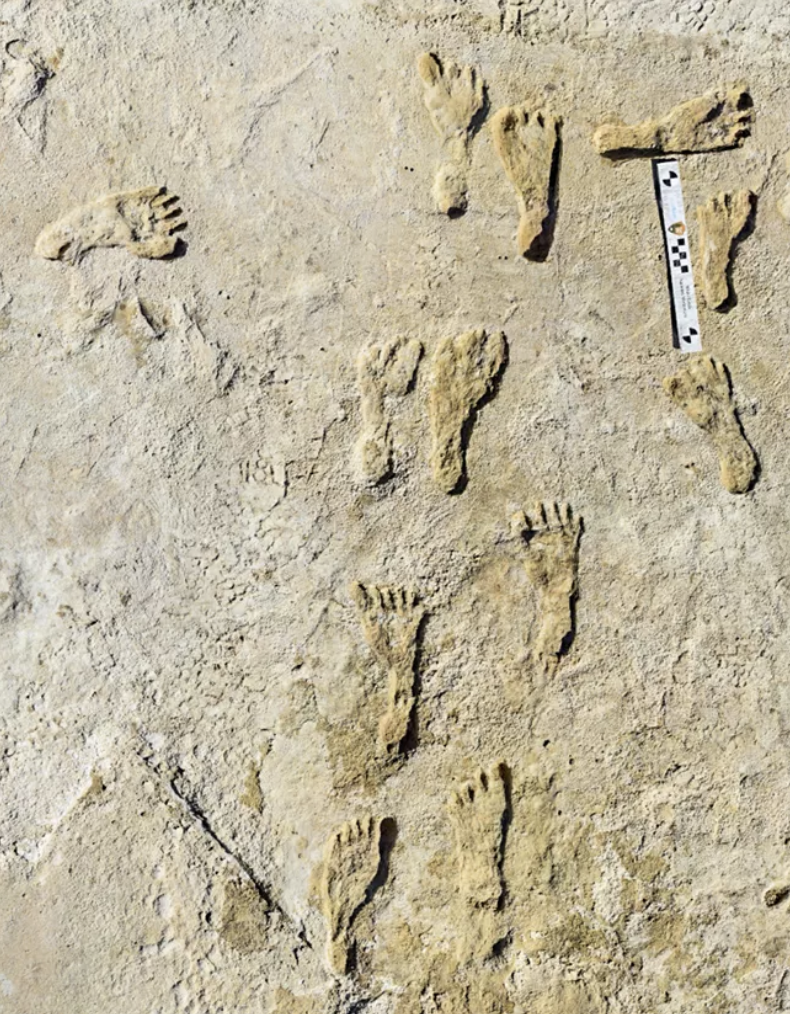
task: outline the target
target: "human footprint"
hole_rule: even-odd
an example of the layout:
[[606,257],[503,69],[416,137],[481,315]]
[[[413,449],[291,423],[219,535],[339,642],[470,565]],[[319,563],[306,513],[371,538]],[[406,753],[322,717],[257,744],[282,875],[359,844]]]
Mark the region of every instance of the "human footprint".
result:
[[731,493],[745,493],[753,484],[757,468],[756,456],[743,431],[734,406],[730,379],[726,366],[711,356],[703,355],[692,358],[674,375],[664,379],[663,386],[672,401],[682,409],[689,419],[710,435],[719,459],[721,484]]
[[143,189],[107,195],[91,203],[77,207],[43,229],[35,242],[35,254],[48,259],[63,260],[76,264],[85,252],[96,247],[125,247],[130,253],[143,258],[163,258],[173,253],[178,243],[178,233],[187,226],[177,198],[162,187],[149,187]]
[[679,104],[662,117],[648,119],[635,125],[627,125],[621,122],[611,122],[599,126],[593,136],[593,144],[600,154],[609,156],[703,152],[740,146],[750,134],[753,117],[751,96],[746,88],[737,86],[713,91]]
[[6,44],[5,49],[10,60],[6,64],[0,77],[0,116],[13,118],[39,151],[43,152],[46,141],[47,108],[45,102],[39,101],[45,93],[47,82],[54,76],[57,59],[47,59],[35,48],[22,40],[14,40]]
[[371,485],[381,482],[392,473],[392,422],[386,405],[391,399],[402,398],[410,391],[422,352],[422,344],[417,340],[396,338],[383,343],[367,345],[360,354],[357,362],[358,382],[361,399],[362,431],[357,446],[357,459],[362,478]]
[[508,805],[505,779],[506,770],[503,764],[498,764],[489,772],[480,770],[474,779],[453,792],[448,803],[448,810],[454,834],[457,893],[462,931],[458,947],[461,961],[487,958],[500,937],[496,916],[504,889],[501,868],[503,859],[504,825]]
[[748,223],[756,197],[750,190],[740,190],[733,193],[722,192],[713,196],[703,205],[697,208],[697,217],[700,229],[701,271],[706,303],[712,309],[721,309],[730,299],[730,287],[728,269],[733,247]]
[[520,214],[517,241],[519,255],[533,259],[545,253],[544,231],[552,209],[552,179],[559,137],[560,119],[539,110],[534,112],[526,104],[500,109],[492,120],[491,129],[495,147],[508,177],[516,190]]
[[328,929],[327,958],[330,968],[342,976],[349,970],[350,958],[355,943],[351,933],[351,927],[357,913],[368,898],[368,894],[379,868],[381,857],[381,822],[368,816],[344,824],[331,835],[325,846],[324,859],[319,888],[322,912]]
[[568,648],[574,632],[574,602],[577,591],[577,581],[579,546],[582,530],[582,519],[574,516],[569,504],[537,503],[531,517],[520,511],[512,519],[513,531],[526,542],[526,551],[523,563],[528,577],[539,597],[540,623],[533,654],[544,670],[549,673],[556,669],[560,657]]
[[431,461],[434,478],[444,492],[450,493],[459,488],[465,477],[465,440],[468,435],[468,424],[481,401],[493,391],[496,380],[504,366],[507,352],[505,336],[500,331],[490,335],[483,329],[466,332],[456,338],[448,338],[440,341],[433,358],[433,370],[429,395],[429,414],[432,437]]
[[471,66],[462,66],[452,61],[443,62],[433,53],[424,53],[418,59],[417,68],[424,85],[424,102],[442,146],[442,162],[436,176],[433,191],[437,205],[442,212],[450,215],[463,213],[467,207],[469,159],[468,145],[477,117],[484,105],[485,87],[479,70]]
[[366,640],[379,665],[388,676],[388,697],[387,710],[380,720],[378,730],[379,748],[384,755],[389,756],[398,753],[407,734],[414,703],[415,666],[418,634],[426,612],[414,590],[395,587],[367,585],[357,582],[351,586],[351,594],[358,608]]

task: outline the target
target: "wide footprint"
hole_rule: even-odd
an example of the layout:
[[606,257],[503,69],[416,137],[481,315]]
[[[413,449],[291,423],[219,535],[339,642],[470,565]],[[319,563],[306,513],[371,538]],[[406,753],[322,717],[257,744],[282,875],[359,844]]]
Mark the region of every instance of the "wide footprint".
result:
[[664,379],[663,386],[670,397],[692,421],[710,435],[719,459],[721,484],[731,493],[745,493],[753,484],[757,468],[756,456],[741,427],[732,398],[731,384],[726,366],[712,357],[704,355],[689,359],[677,374]]
[[479,771],[474,780],[464,785],[449,798],[448,809],[454,834],[457,889],[463,932],[458,945],[460,961],[489,957],[500,936],[496,916],[504,889],[501,869],[503,857],[504,823],[508,806],[504,765],[498,764],[489,772]]
[[354,944],[351,927],[357,913],[365,902],[379,868],[381,857],[381,822],[368,816],[346,823],[333,833],[326,844],[320,886],[321,909],[328,928],[327,958],[330,968],[343,976],[349,969],[350,959]]
[[450,60],[443,64],[434,53],[424,53],[418,59],[417,68],[424,87],[424,102],[442,146],[442,162],[435,178],[433,192],[439,210],[447,214],[459,214],[466,210],[467,204],[469,161],[468,144],[478,115],[483,107],[485,99],[485,87],[479,70],[471,66],[461,66]]
[[111,194],[89,204],[79,206],[43,229],[35,243],[35,254],[48,259],[63,260],[76,264],[86,251],[99,247],[125,247],[130,253],[143,258],[163,258],[173,253],[179,241],[177,234],[187,226],[177,198],[162,187],[148,187],[140,190]]
[[450,493],[458,488],[465,476],[465,452],[464,441],[468,424],[480,402],[493,391],[495,383],[505,363],[507,351],[505,336],[500,332],[489,335],[483,330],[476,330],[440,341],[433,358],[433,371],[429,396],[429,414],[432,437],[431,462],[434,478],[443,491]]
[[744,87],[734,86],[729,89],[713,91],[680,104],[662,117],[645,120],[635,125],[613,122],[599,126],[593,136],[593,143],[599,154],[611,156],[635,154],[661,154],[710,151],[742,145],[750,133],[753,118],[751,97]]
[[720,193],[712,197],[703,205],[697,208],[697,217],[700,229],[701,273],[706,302],[711,309],[720,309],[730,300],[730,289],[728,270],[733,246],[746,228],[756,199],[750,190],[741,190],[733,193]]
[[523,563],[528,577],[539,597],[540,624],[534,649],[535,658],[545,673],[552,673],[556,668],[560,658],[570,645],[574,630],[574,602],[577,591],[579,545],[582,531],[582,519],[574,516],[568,504],[537,503],[531,517],[520,511],[512,520],[514,532],[526,542],[526,551]]
[[388,675],[388,707],[378,724],[379,749],[387,756],[397,754],[407,733],[414,702],[415,665],[418,635],[425,613],[416,591],[395,587],[364,585],[358,582],[351,586],[351,594],[358,608],[366,639],[379,665]]
[[361,399],[362,430],[357,447],[357,456],[360,474],[365,481],[371,484],[381,482],[391,474],[393,446],[390,417],[387,411],[387,400],[404,397],[410,391],[423,349],[420,341],[397,338],[381,344],[371,344],[362,351],[358,359],[358,383]]
[[552,180],[559,137],[560,119],[540,111],[531,111],[527,104],[500,109],[492,120],[491,129],[495,147],[508,177],[516,190],[520,214],[517,241],[519,254],[529,259],[545,255],[544,231],[551,212]]

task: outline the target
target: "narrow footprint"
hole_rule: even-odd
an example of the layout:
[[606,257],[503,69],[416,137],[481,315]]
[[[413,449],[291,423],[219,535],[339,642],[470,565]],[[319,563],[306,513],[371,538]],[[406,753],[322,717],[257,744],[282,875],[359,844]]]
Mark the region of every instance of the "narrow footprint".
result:
[[351,594],[358,608],[366,640],[379,665],[388,676],[388,699],[387,710],[380,720],[378,730],[378,752],[387,757],[398,756],[408,732],[414,705],[415,665],[419,632],[425,613],[416,592],[402,588],[357,584],[351,586]]
[[361,401],[362,429],[356,451],[359,472],[363,480],[371,484],[379,483],[391,475],[393,450],[391,413],[387,404],[390,399],[403,398],[411,389],[423,348],[420,341],[396,338],[385,343],[368,345],[360,354],[357,361],[358,383]]
[[476,777],[451,795],[448,809],[454,835],[454,855],[461,934],[458,941],[458,957],[461,962],[488,958],[501,937],[498,913],[504,890],[502,868],[505,825],[508,808],[505,765],[499,763],[488,772],[480,770]]
[[702,152],[741,146],[750,133],[753,117],[751,97],[746,87],[737,86],[713,91],[679,104],[662,117],[648,119],[635,125],[627,125],[621,122],[609,122],[598,127],[593,136],[593,144],[601,155],[616,156]]
[[555,672],[560,658],[568,649],[574,634],[574,607],[577,590],[577,582],[579,547],[583,527],[581,518],[574,516],[568,504],[537,503],[531,517],[520,511],[512,520],[514,533],[521,537],[527,545],[523,563],[528,577],[538,595],[540,618],[533,654],[545,675]]
[[110,194],[91,203],[77,207],[43,229],[35,243],[35,253],[43,258],[67,261],[75,265],[85,253],[93,248],[123,246],[131,253],[142,258],[163,258],[173,253],[179,241],[178,234],[187,225],[177,199],[163,187],[148,187],[141,190]]
[[688,359],[685,365],[674,375],[664,379],[663,385],[671,400],[682,409],[689,419],[709,434],[719,459],[721,484],[731,493],[745,493],[752,487],[758,467],[756,456],[743,431],[732,398],[732,391],[729,373],[724,364],[707,354]]
[[480,403],[493,392],[495,384],[506,362],[507,346],[504,334],[500,331],[490,335],[483,329],[467,332],[456,338],[448,338],[440,341],[433,358],[433,371],[429,396],[429,413],[432,436],[431,464],[435,481],[444,492],[451,493],[461,489],[466,479],[465,448],[469,426]]
[[433,193],[439,210],[449,215],[460,214],[466,210],[468,201],[469,141],[474,129],[476,120],[485,103],[485,86],[479,70],[471,66],[462,66],[452,61],[444,63],[434,53],[424,53],[418,59],[417,68],[424,87],[424,102],[442,146],[442,160],[435,179]]
[[697,218],[700,230],[701,270],[703,288],[707,305],[712,309],[724,308],[731,300],[731,289],[729,277],[732,250],[736,242],[742,235],[749,221],[756,198],[752,192],[744,189],[731,193],[722,192],[713,196],[703,205],[697,208]]
[[327,960],[332,971],[344,976],[350,968],[355,942],[351,932],[352,924],[359,910],[368,899],[368,895],[379,868],[381,857],[381,822],[367,816],[343,825],[332,834],[326,844],[320,883],[321,909],[328,929]]
[[516,190],[520,216],[517,238],[518,251],[521,256],[532,259],[543,257],[547,251],[545,233],[553,208],[552,180],[558,148],[560,119],[538,110],[531,110],[526,104],[500,109],[492,119],[491,129],[495,147],[508,177]]

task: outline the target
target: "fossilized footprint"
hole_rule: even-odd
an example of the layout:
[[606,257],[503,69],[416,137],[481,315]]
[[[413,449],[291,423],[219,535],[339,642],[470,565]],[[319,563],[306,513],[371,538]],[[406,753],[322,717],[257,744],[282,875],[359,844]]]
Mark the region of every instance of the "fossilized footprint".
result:
[[469,159],[468,145],[478,115],[485,102],[485,87],[479,70],[471,66],[461,66],[452,61],[443,62],[434,53],[424,53],[418,59],[417,68],[424,85],[424,102],[442,145],[442,162],[436,176],[433,191],[437,205],[443,213],[458,214],[466,210],[467,202]]
[[28,138],[35,144],[39,151],[43,151],[46,139],[46,122],[47,118],[46,103],[40,101],[48,82],[55,74],[56,57],[48,61],[38,50],[21,40],[13,40],[6,45],[5,49],[10,61],[5,65],[0,81],[0,104],[3,116],[14,118]]
[[532,110],[525,104],[500,109],[492,119],[491,129],[495,147],[508,177],[516,190],[520,214],[517,241],[519,254],[532,259],[545,253],[544,230],[552,209],[552,177],[559,136],[560,120],[540,110]]
[[473,780],[465,784],[451,795],[448,805],[449,816],[453,828],[455,848],[454,853],[458,893],[459,915],[464,930],[458,944],[460,961],[487,958],[500,937],[497,915],[504,888],[501,869],[503,857],[504,825],[508,804],[504,765],[500,763],[488,772],[480,770]]
[[601,155],[614,155],[701,152],[740,146],[749,135],[753,117],[751,96],[745,87],[734,86],[727,89],[713,91],[680,104],[662,117],[648,119],[635,125],[629,125],[619,122],[606,123],[598,127],[593,136],[593,144]]
[[547,674],[556,670],[560,657],[568,648],[574,632],[574,603],[577,590],[578,555],[583,520],[574,516],[568,504],[537,503],[531,517],[521,511],[512,518],[514,533],[524,539],[526,546],[524,565],[527,575],[537,592],[539,601],[540,619],[533,655]]
[[465,440],[468,424],[481,401],[493,391],[495,383],[506,361],[507,346],[504,334],[500,331],[490,335],[483,329],[466,332],[456,338],[443,339],[437,347],[433,359],[433,368],[429,397],[429,413],[432,436],[431,462],[434,478],[442,490],[448,493],[455,491],[465,478]]
[[701,271],[706,303],[712,309],[720,309],[730,299],[730,287],[728,272],[732,248],[745,229],[756,198],[750,190],[740,190],[733,193],[722,192],[713,196],[703,205],[697,208],[697,217],[700,229]]
[[419,630],[425,614],[416,592],[402,588],[357,584],[351,586],[351,593],[359,611],[366,640],[378,663],[388,676],[388,706],[379,723],[378,734],[379,749],[386,757],[397,754],[407,733],[414,703],[415,663]]
[[683,367],[674,375],[664,379],[663,386],[670,397],[692,421],[710,435],[719,459],[721,484],[731,493],[744,493],[750,488],[756,475],[757,461],[755,454],[744,434],[733,403],[730,379],[726,366],[709,355],[703,355],[688,359]]
[[231,880],[225,884],[223,906],[219,928],[220,935],[231,947],[242,953],[249,954],[266,950],[271,907],[253,883]]
[[360,353],[357,364],[359,388],[361,399],[362,431],[356,448],[360,473],[367,482],[375,484],[390,476],[392,467],[392,422],[387,409],[387,399],[403,397],[410,391],[422,352],[421,341],[396,338],[381,344],[370,344]]
[[351,954],[355,944],[351,931],[352,924],[357,913],[365,902],[379,868],[381,857],[381,822],[367,815],[343,825],[332,834],[326,844],[319,888],[322,912],[328,929],[327,958],[330,968],[339,974],[346,974],[349,968]]
[[163,258],[173,253],[178,243],[178,234],[187,225],[177,198],[161,187],[149,187],[140,190],[110,194],[91,203],[77,207],[43,229],[36,241],[35,252],[41,257],[77,263],[84,253],[93,248],[124,246],[130,253],[143,258]]

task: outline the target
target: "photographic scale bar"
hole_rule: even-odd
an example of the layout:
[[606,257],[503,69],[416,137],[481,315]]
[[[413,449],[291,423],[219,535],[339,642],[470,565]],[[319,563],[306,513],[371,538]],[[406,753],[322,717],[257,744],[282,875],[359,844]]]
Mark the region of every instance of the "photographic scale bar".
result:
[[702,347],[686,221],[678,161],[674,159],[653,159],[652,166],[654,184],[664,238],[670,293],[673,336],[673,346],[683,352],[699,352]]

